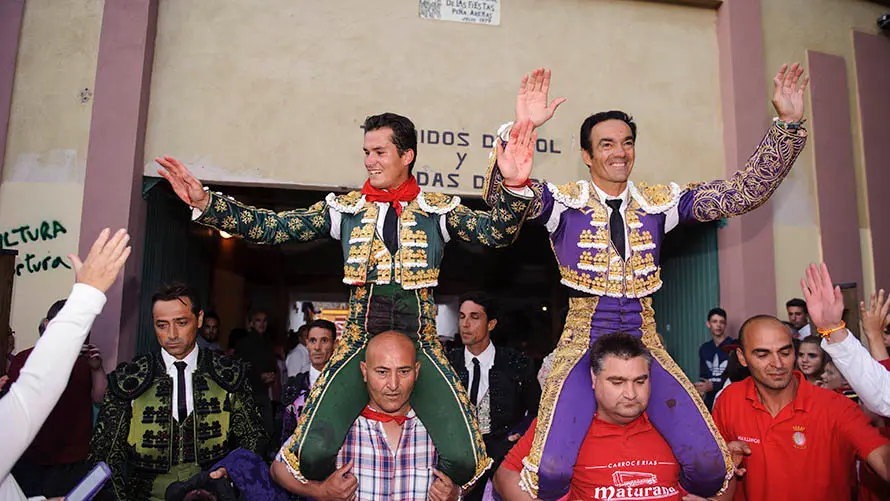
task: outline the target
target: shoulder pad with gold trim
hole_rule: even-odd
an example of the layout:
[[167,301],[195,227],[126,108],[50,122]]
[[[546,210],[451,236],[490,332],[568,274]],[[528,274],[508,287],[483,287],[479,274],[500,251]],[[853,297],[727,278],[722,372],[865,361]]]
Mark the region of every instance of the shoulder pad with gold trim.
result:
[[680,186],[673,182],[667,185],[661,184],[649,185],[646,183],[635,184],[629,181],[628,186],[630,194],[640,205],[645,212],[652,214],[657,214],[665,212],[671,209],[677,205],[684,190]]
[[326,196],[325,200],[329,207],[341,213],[355,214],[361,210],[365,203],[365,198],[360,191],[354,191],[341,195],[335,195],[334,193],[330,193]]
[[551,183],[547,183],[547,187],[555,199],[564,205],[570,208],[578,209],[587,205],[590,194],[590,188],[587,181],[582,180],[564,184],[558,186]]
[[116,397],[126,400],[132,400],[138,397],[148,389],[154,381],[156,364],[154,358],[150,355],[140,355],[128,362],[122,362],[108,375],[108,390],[112,392]]
[[441,214],[445,214],[451,211],[460,204],[460,197],[436,192],[429,192],[421,191],[416,200],[420,209],[428,213]]
[[211,358],[209,372],[212,379],[228,392],[232,392],[236,391],[242,386],[246,376],[246,369],[245,362],[238,359],[220,354],[216,352],[211,352]]

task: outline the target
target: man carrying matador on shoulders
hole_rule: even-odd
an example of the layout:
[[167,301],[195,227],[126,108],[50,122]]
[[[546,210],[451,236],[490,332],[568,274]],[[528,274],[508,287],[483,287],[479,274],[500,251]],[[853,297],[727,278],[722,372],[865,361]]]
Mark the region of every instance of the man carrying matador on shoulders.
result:
[[[308,208],[278,212],[246,206],[227,196],[207,190],[180,162],[170,156],[155,159],[164,168],[158,170],[184,202],[193,208],[194,221],[240,236],[253,243],[276,244],[330,237],[341,241],[344,261],[344,282],[350,287],[349,314],[345,331],[332,357],[309,394],[296,429],[280,453],[289,470],[299,481],[323,480],[334,472],[337,455],[348,431],[369,400],[359,365],[370,337],[394,329],[414,339],[421,368],[411,405],[431,436],[438,455],[438,468],[459,486],[467,487],[491,465],[466,393],[447,360],[438,341],[435,322],[437,310],[433,295],[446,243],[452,238],[493,247],[507,246],[514,241],[527,214],[531,198],[530,190],[502,187],[491,190],[491,211],[473,211],[460,204],[459,197],[422,191],[412,173],[417,151],[417,132],[410,119],[390,113],[368,117],[364,124],[364,155],[368,178],[361,190],[338,196],[333,194]],[[498,152],[507,166],[501,169],[506,185],[521,185],[530,175],[536,136],[530,121],[515,126],[508,146]]]
[[[649,186],[628,181],[634,164],[637,127],[630,115],[616,110],[593,114],[582,123],[580,134],[581,155],[590,172],[590,179],[560,185],[520,179],[534,194],[527,221],[546,227],[560,271],[561,281],[569,290],[570,306],[565,328],[557,345],[552,368],[544,387],[532,449],[523,460],[520,485],[531,497],[551,501],[567,493],[574,463],[597,408],[591,393],[589,347],[599,336],[614,332],[628,332],[641,337],[653,356],[649,418],[671,447],[681,467],[681,483],[689,492],[708,497],[724,490],[734,469],[725,444],[696,390],[657,337],[651,295],[661,287],[660,253],[665,234],[680,224],[712,221],[745,214],[766,202],[786,176],[805,143],[807,132],[802,128],[806,79],[797,63],[789,69],[785,64],[774,79],[773,105],[778,115],[745,165],[729,179],[679,186],[675,183]],[[537,128],[550,119],[563,98],[547,104],[551,72],[541,69],[524,78],[517,98],[516,123],[531,121]],[[483,191],[489,204],[496,204],[504,182],[503,174],[517,171],[507,157],[493,155]],[[498,149],[511,140],[508,124],[499,131]]]

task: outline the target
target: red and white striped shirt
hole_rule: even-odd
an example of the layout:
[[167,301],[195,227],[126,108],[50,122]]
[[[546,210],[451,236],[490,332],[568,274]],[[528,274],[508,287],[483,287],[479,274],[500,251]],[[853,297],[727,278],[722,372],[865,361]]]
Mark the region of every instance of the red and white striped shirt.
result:
[[430,487],[435,477],[432,470],[437,467],[437,455],[432,439],[424,426],[411,410],[407,415],[408,419],[402,426],[402,432],[398,447],[395,451],[391,449],[381,422],[359,416],[350,429],[337,458],[337,468],[341,467],[351,460],[354,461],[352,472],[358,480],[357,501],[426,501]]

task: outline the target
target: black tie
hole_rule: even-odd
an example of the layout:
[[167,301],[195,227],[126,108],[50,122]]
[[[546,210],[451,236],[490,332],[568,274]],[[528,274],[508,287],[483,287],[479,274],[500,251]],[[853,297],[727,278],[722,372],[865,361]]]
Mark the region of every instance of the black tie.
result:
[[177,380],[178,393],[177,397],[178,419],[180,423],[184,422],[187,417],[188,413],[186,401],[185,370],[187,364],[183,361],[173,362],[178,371]]
[[389,206],[385,217],[383,232],[384,241],[390,253],[394,255],[398,248],[398,215],[393,207]]
[[610,199],[605,202],[612,210],[609,223],[610,227],[610,236],[613,244],[619,255],[623,260],[625,253],[625,233],[624,222],[620,212],[620,208],[623,201],[620,199]]
[[480,362],[475,356],[472,360],[473,366],[473,381],[471,386],[470,397],[471,402],[475,405],[477,405],[477,399],[478,395],[481,376]]

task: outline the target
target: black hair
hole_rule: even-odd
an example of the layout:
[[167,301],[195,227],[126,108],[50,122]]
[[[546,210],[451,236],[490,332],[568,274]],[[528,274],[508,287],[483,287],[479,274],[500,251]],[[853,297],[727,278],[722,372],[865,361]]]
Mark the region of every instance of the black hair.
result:
[[727,363],[724,375],[733,383],[740,381],[750,376],[750,372],[748,368],[742,365],[739,360],[737,350],[732,350],[728,355]]
[[164,285],[152,296],[151,301],[152,306],[160,301],[170,301],[177,300],[185,304],[184,297],[190,300],[192,313],[198,316],[202,310],[201,304],[196,292],[188,285],[181,283],[172,283]]
[[205,322],[209,319],[215,319],[219,324],[220,320],[220,317],[213,311],[208,311],[210,312],[205,312],[204,317],[203,317]]
[[411,120],[406,117],[392,113],[387,112],[379,115],[368,116],[365,120],[363,128],[365,133],[382,128],[390,128],[392,132],[391,142],[396,146],[399,155],[402,155],[409,150],[414,150],[414,158],[409,165],[409,174],[413,173],[413,169],[417,158],[417,132],[415,126]]
[[[38,326],[38,331],[41,336],[44,333],[48,322],[53,320],[66,303],[66,299],[62,299],[53,303],[47,311],[45,319],[42,320]],[[46,324],[45,325],[44,321],[45,320]]]
[[248,336],[247,330],[243,328],[235,328],[230,331],[228,339],[228,348],[235,349],[238,343],[243,339]]
[[259,314],[263,314],[267,316],[267,322],[268,320],[269,315],[267,311],[263,309],[251,309],[248,313],[248,322],[252,322],[255,316]]
[[317,319],[306,325],[307,327],[306,331],[308,336],[309,331],[313,328],[321,328],[327,330],[331,333],[332,340],[336,339],[337,334],[336,325],[332,322],[328,320],[322,319]]
[[808,309],[805,300],[798,298],[792,298],[786,302],[786,309],[792,307],[797,307],[801,308],[804,314],[808,315]]
[[713,308],[709,311],[707,316],[707,320],[710,321],[711,317],[715,315],[717,315],[721,316],[725,320],[727,319],[727,315],[725,310],[719,307],[714,307],[716,308]]
[[597,374],[601,371],[604,361],[607,356],[614,356],[626,360],[639,357],[644,357],[651,366],[651,355],[641,340],[635,336],[624,332],[619,332],[602,335],[594,342],[590,349],[590,365],[593,373]]
[[498,318],[498,307],[497,303],[493,297],[484,292],[479,291],[467,292],[459,298],[459,306],[468,300],[482,306],[489,321],[494,320]]
[[633,140],[636,141],[637,133],[637,126],[633,119],[633,117],[622,111],[612,110],[594,114],[586,118],[582,124],[580,131],[580,147],[592,155],[592,145],[590,136],[593,127],[602,122],[609,120],[619,120],[625,122],[630,128]]

